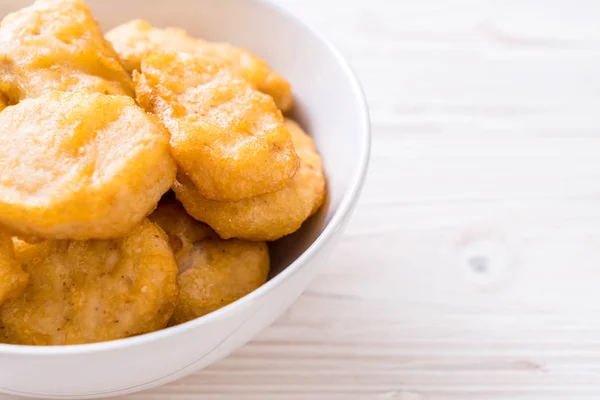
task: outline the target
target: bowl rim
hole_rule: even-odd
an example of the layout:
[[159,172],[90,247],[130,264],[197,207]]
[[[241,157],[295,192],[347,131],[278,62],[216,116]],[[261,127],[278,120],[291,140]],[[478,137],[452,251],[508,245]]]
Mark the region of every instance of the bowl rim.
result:
[[242,303],[249,302],[267,295],[277,286],[289,279],[332,239],[334,233],[354,209],[366,178],[370,158],[371,144],[371,130],[369,110],[364,90],[355,72],[339,49],[317,29],[297,16],[289,9],[270,0],[249,0],[263,7],[269,7],[291,22],[300,27],[315,39],[323,44],[344,72],[350,84],[354,97],[358,101],[360,126],[358,130],[360,137],[360,155],[348,189],[345,193],[339,206],[330,221],[319,235],[304,252],[281,272],[257,289],[237,300],[211,313],[179,325],[132,337],[95,343],[57,346],[39,346],[6,344],[0,343],[0,356],[45,356],[86,355],[92,353],[100,353],[119,349],[131,346],[139,346],[206,325],[212,321],[223,317],[232,310],[240,307]]

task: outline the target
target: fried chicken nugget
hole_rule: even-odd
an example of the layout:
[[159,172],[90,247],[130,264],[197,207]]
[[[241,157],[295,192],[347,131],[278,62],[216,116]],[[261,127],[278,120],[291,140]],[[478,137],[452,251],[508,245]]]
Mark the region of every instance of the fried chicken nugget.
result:
[[272,96],[278,107],[285,113],[293,107],[293,96],[289,82],[280,75],[271,69],[265,61],[245,50],[223,43],[214,43],[191,37],[184,30],[177,28],[155,28],[147,22],[142,20],[132,20],[113,29],[106,34],[106,38],[111,42],[123,61],[124,66],[131,72],[140,69],[141,61],[153,52],[162,50],[172,52],[182,52],[191,53],[213,58],[226,65],[235,73],[243,77],[255,88],[266,94]]
[[65,239],[102,239],[122,236],[131,230],[153,211],[162,195],[169,189],[175,179],[176,166],[170,154],[168,133],[155,117],[147,114],[129,97],[83,92],[53,92],[37,98],[25,100],[0,112],[0,126],[3,130],[0,143],[0,223],[17,235]]
[[291,137],[284,124],[283,117],[271,98],[251,88],[245,80],[235,76],[225,67],[208,58],[182,53],[154,53],[142,61],[141,74],[134,73],[138,102],[148,111],[155,113],[171,132],[171,151],[182,173],[188,176],[202,195],[207,198],[222,201],[233,201],[279,190],[286,186],[298,168],[299,161],[294,149]]
[[153,222],[160,226],[167,234],[171,248],[173,249],[176,259],[181,259],[181,257],[190,251],[194,243],[208,239],[218,239],[218,236],[209,226],[194,219],[187,214],[181,204],[173,196],[165,195],[153,213],[148,218]]
[[223,239],[238,238],[259,241],[273,241],[296,231],[308,217],[315,213],[324,203],[326,186],[321,159],[311,138],[293,121],[288,119],[285,123],[292,136],[297,153],[301,160],[300,169],[287,187],[277,192],[254,197],[235,202],[219,202],[206,199],[195,189],[193,184],[184,176],[178,176],[173,189],[177,197],[191,216],[210,225]]
[[202,40],[191,37],[182,29],[169,27],[164,29],[156,28],[146,21],[137,19],[118,26],[107,32],[105,37],[113,46],[116,51],[119,55],[125,68],[131,73],[136,70],[140,70],[142,60],[154,52],[159,51],[192,53],[196,53],[205,44]]
[[0,306],[0,342],[31,345],[60,345],[89,343],[119,339],[165,328],[174,308],[178,294],[177,281],[177,265],[165,234],[158,226],[146,219],[143,223],[123,238],[112,240],[72,241],[48,240],[35,245],[16,241],[16,255],[30,276],[30,283],[22,294]]
[[100,93],[134,96],[133,84],[128,73],[121,64],[119,59],[111,44],[105,40],[101,30],[86,4],[79,0],[38,0],[31,6],[6,16],[0,26],[0,89],[6,93],[13,104],[25,98],[36,97],[49,90],[74,91],[83,88]]
[[240,240],[222,240],[207,226],[190,217],[179,203],[174,200],[166,202],[162,202],[150,218],[162,227],[170,238],[170,241],[175,252],[179,267],[178,281],[180,289],[177,305],[169,324],[174,325],[188,321],[209,313],[231,303],[256,289],[266,282],[270,266],[269,254],[266,243]]
[[6,301],[18,295],[24,290],[28,280],[28,274],[23,271],[21,267],[21,263],[15,258],[13,243],[10,236],[4,233],[0,233],[0,306]]

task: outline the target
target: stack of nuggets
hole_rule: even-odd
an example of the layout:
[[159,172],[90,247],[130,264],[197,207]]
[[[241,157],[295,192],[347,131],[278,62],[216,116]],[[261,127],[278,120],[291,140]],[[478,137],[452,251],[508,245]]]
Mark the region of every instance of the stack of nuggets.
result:
[[177,28],[158,29],[141,20],[133,20],[111,30],[106,36],[120,55],[124,65],[129,72],[139,71],[143,60],[153,52],[162,51],[194,54],[210,58],[224,64],[235,74],[243,78],[256,89],[272,97],[279,109],[286,113],[290,111],[293,105],[293,97],[290,85],[285,79],[270,68],[267,63],[254,55],[244,50],[225,43],[214,43],[191,37],[184,30]]
[[292,108],[293,98],[289,83],[256,56],[227,44],[202,41],[176,28],[158,29],[143,21],[132,21],[110,31],[105,38],[86,4],[79,0],[38,0],[34,5],[7,16],[0,26],[0,126],[4,131],[0,143],[0,342],[35,345],[66,345],[113,340],[150,332],[197,318],[225,306],[261,286],[267,280],[270,264],[267,243],[296,231],[324,203],[325,183],[321,161],[312,141],[295,122],[282,116]]

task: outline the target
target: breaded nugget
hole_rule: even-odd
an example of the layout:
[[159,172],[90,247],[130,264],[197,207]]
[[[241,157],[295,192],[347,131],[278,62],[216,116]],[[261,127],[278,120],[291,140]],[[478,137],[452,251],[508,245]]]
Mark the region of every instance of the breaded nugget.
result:
[[130,76],[121,64],[116,53],[109,42],[104,39],[102,32],[85,3],[79,0],[38,0],[33,5],[5,17],[0,26],[0,89],[15,103],[25,98],[36,97],[49,90],[71,91],[85,89],[101,93],[134,96],[133,86]]
[[263,242],[252,242],[241,240],[222,240],[207,226],[188,216],[182,206],[174,200],[161,202],[150,218],[160,225],[167,233],[174,248],[179,267],[178,281],[180,289],[177,305],[169,324],[174,325],[188,321],[216,310],[244,296],[264,284],[268,278],[270,260],[267,245]]
[[38,345],[60,345],[90,343],[123,338],[157,330],[165,327],[174,309],[178,294],[177,283],[177,265],[164,232],[152,222],[146,220],[123,238],[112,240],[71,241],[49,240],[36,244],[16,242],[16,255],[30,276],[30,283],[22,294],[0,306],[0,341],[17,344]]
[[118,26],[107,32],[105,37],[111,43],[118,54],[125,68],[131,73],[136,70],[140,70],[142,60],[154,52],[159,51],[176,52],[195,53],[204,44],[202,40],[196,39],[188,35],[183,29],[177,28],[168,28],[162,29],[153,27],[151,24],[143,20],[136,19]]
[[284,124],[283,118],[270,97],[252,89],[246,81],[233,75],[228,69],[208,58],[184,53],[153,53],[142,62],[141,73],[134,75],[138,102],[147,110],[156,114],[171,132],[171,150],[182,174],[186,174],[205,198],[222,201],[233,201],[279,190],[286,186],[298,168],[299,161],[294,149],[291,137]]
[[15,234],[65,239],[114,238],[126,234],[152,212],[161,197],[173,183],[177,168],[170,154],[167,132],[154,116],[148,115],[129,97],[83,92],[49,92],[41,97],[25,100],[0,112],[0,125],[3,129],[0,142],[0,222]]
[[168,325],[176,325],[199,317],[219,309],[235,301],[258,288],[266,282],[269,270],[269,257],[267,244],[263,242],[253,242],[234,239],[225,241],[217,239],[197,242],[186,256],[179,262],[180,270],[178,281],[180,292],[176,308]]
[[159,203],[158,207],[149,217],[149,219],[160,226],[167,234],[169,238],[169,242],[177,259],[181,258],[183,254],[188,253],[196,242],[211,238],[214,239],[219,237],[209,226],[194,219],[187,214],[179,202],[173,197],[166,195]]
[[234,202],[219,202],[206,199],[195,189],[193,184],[184,176],[178,176],[173,189],[189,214],[198,220],[208,223],[223,239],[234,238],[262,241],[273,241],[296,231],[308,217],[315,213],[323,204],[325,197],[325,182],[321,159],[316,150],[312,140],[293,120],[286,120],[286,126],[292,136],[297,153],[301,160],[300,169],[287,187],[277,192]]
[[28,281],[28,275],[22,270],[20,262],[15,257],[12,240],[10,236],[5,233],[0,232],[0,306],[6,301],[20,294],[24,289]]
[[132,20],[113,29],[107,33],[106,37],[112,44],[121,57],[126,68],[131,71],[140,69],[141,61],[151,53],[157,51],[180,52],[193,53],[213,58],[226,65],[235,73],[243,77],[255,88],[273,97],[276,104],[285,113],[293,107],[293,96],[289,82],[280,75],[271,69],[265,61],[245,50],[223,43],[214,43],[191,37],[184,30],[177,28],[167,28],[163,29],[152,27],[148,22],[141,20]]

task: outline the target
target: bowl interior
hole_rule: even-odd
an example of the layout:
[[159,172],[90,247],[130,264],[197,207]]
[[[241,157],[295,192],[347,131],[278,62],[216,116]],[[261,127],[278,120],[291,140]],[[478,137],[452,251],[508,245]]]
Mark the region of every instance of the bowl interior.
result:
[[[358,177],[365,168],[367,145],[365,126],[366,112],[361,94],[342,60],[319,36],[293,17],[262,0],[172,0],[164,1],[130,0],[122,1],[88,0],[96,18],[105,31],[119,24],[135,18],[144,19],[159,27],[176,26],[183,28],[193,35],[211,40],[228,42],[247,49],[267,60],[272,67],[291,81],[296,101],[294,116],[314,139],[322,156],[328,181],[328,199],[325,207],[296,233],[272,244],[272,276],[277,275],[309,247],[332,219],[344,199],[358,182]],[[31,4],[33,0],[12,0],[0,3],[0,15],[4,15],[17,9]]]

